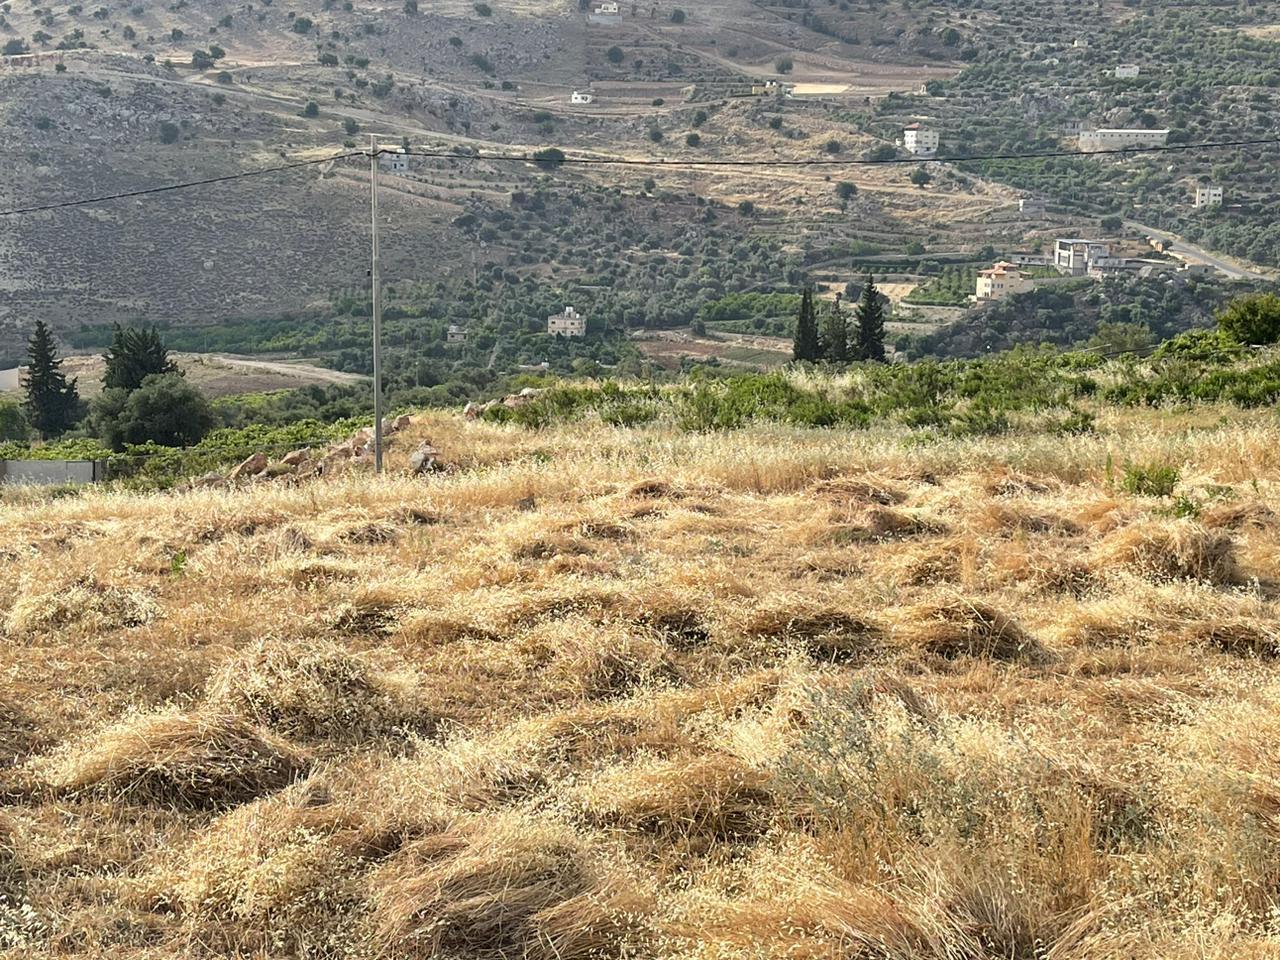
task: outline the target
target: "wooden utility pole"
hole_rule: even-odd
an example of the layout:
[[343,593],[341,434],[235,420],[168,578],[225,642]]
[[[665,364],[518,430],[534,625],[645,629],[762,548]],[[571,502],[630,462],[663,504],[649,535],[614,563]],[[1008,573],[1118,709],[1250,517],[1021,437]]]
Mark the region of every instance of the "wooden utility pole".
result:
[[371,299],[373,350],[374,436],[375,473],[380,475],[383,471],[383,397],[381,373],[381,283],[379,253],[378,175],[379,161],[379,150],[376,136],[370,135],[371,214]]

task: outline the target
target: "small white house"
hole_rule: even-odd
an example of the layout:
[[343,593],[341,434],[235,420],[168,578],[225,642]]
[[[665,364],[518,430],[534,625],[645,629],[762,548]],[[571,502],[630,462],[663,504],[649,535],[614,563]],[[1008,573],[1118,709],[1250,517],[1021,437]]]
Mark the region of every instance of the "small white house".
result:
[[615,16],[619,15],[620,11],[619,3],[614,0],[605,0],[595,7],[593,11],[596,15]]
[[903,144],[905,149],[914,156],[932,156],[937,152],[940,142],[940,137],[937,131],[928,129],[919,123],[914,123],[904,128]]
[[1115,67],[1113,73],[1115,78],[1120,79],[1134,79],[1139,77],[1140,73],[1140,69],[1139,65],[1133,64],[1122,64]]
[[584,337],[586,333],[586,319],[571,306],[567,306],[562,314],[553,314],[547,318],[547,331],[549,335],[572,337]]
[[594,99],[593,93],[589,91],[580,91],[576,90],[571,93],[570,103],[574,105],[583,105],[593,103]]
[[446,338],[446,342],[450,344],[465,344],[467,337],[466,330],[461,326],[457,324],[451,324],[447,329]]
[[389,173],[400,175],[407,174],[410,169],[410,160],[409,156],[402,153],[385,153],[379,159],[379,165],[382,170]]
[[1194,199],[1194,207],[1199,208],[1211,206],[1220,206],[1224,200],[1224,189],[1220,186],[1197,186]]

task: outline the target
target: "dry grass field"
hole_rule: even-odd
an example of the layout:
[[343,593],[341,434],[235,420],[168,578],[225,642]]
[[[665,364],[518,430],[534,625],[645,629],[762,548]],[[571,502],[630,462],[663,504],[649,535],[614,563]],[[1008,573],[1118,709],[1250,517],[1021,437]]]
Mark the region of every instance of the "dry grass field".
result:
[[[1191,420],[1151,415],[1100,417],[1098,436],[913,442],[907,434],[767,428],[713,435],[579,425],[534,432],[431,414],[414,425],[455,469],[432,478],[344,479],[177,495],[92,494],[53,501],[14,496],[0,506],[0,946],[18,957],[757,958],[1052,958],[1264,958],[1280,950],[1280,674],[1279,429],[1272,418],[1222,420],[1210,410]],[[1172,497],[1129,496],[1119,483],[1125,463],[1175,465],[1181,475]]]

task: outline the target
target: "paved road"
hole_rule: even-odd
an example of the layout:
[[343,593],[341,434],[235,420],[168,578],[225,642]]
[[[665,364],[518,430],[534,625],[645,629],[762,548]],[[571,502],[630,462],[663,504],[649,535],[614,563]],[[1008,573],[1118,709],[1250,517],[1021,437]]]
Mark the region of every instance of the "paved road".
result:
[[1200,263],[1207,264],[1230,278],[1266,281],[1273,278],[1265,274],[1249,269],[1236,260],[1219,255],[1193,244],[1177,235],[1134,221],[1125,221],[1126,226],[1143,232],[1167,243],[1166,252],[1191,263]]

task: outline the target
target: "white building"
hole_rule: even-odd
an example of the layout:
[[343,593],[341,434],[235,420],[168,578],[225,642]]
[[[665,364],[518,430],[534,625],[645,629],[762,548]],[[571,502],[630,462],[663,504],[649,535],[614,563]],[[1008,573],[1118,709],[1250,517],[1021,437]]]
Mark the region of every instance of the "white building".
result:
[[547,318],[547,333],[553,335],[571,337],[584,337],[586,333],[586,319],[571,306],[567,306],[562,314],[553,314]]
[[1138,78],[1140,74],[1140,69],[1139,65],[1131,64],[1122,64],[1115,67],[1113,73],[1115,78],[1120,79],[1131,79]]
[[1194,199],[1194,207],[1198,208],[1216,205],[1220,206],[1224,200],[1224,189],[1220,186],[1197,186]]
[[410,168],[410,157],[402,153],[388,153],[382,155],[379,159],[379,164],[381,169],[386,172],[394,174],[405,174],[409,172]]
[[1087,273],[1091,278],[1100,279],[1137,272],[1150,262],[1139,259],[1122,257],[1102,256],[1093,259],[1088,263]]
[[465,329],[459,325],[455,324],[451,324],[447,329],[446,338],[446,342],[450,344],[462,344],[466,342],[467,337]]
[[1044,200],[1039,198],[1023,198],[1018,201],[1020,213],[1028,217],[1043,217],[1046,213],[1046,205]]
[[614,0],[605,0],[595,7],[593,11],[596,15],[615,16],[619,15],[620,11],[619,3]]
[[1082,131],[1079,135],[1079,150],[1086,152],[1165,146],[1170,130],[1122,129],[1113,129],[1107,128],[1088,131]]
[[1053,265],[1060,271],[1075,276],[1085,275],[1094,261],[1108,258],[1110,254],[1109,244],[1099,241],[1068,238],[1056,240],[1055,244]]
[[975,299],[979,302],[999,300],[1011,294],[1030,290],[1033,286],[1032,280],[1022,274],[1018,267],[1011,263],[1002,261],[995,263],[993,267],[979,272],[977,278]]
[[904,128],[903,144],[906,150],[914,156],[931,156],[937,152],[940,142],[940,137],[937,131],[931,130],[918,123],[914,123]]
[[594,95],[589,91],[580,91],[574,90],[571,95],[570,102],[575,105],[586,104],[591,104],[594,100]]

